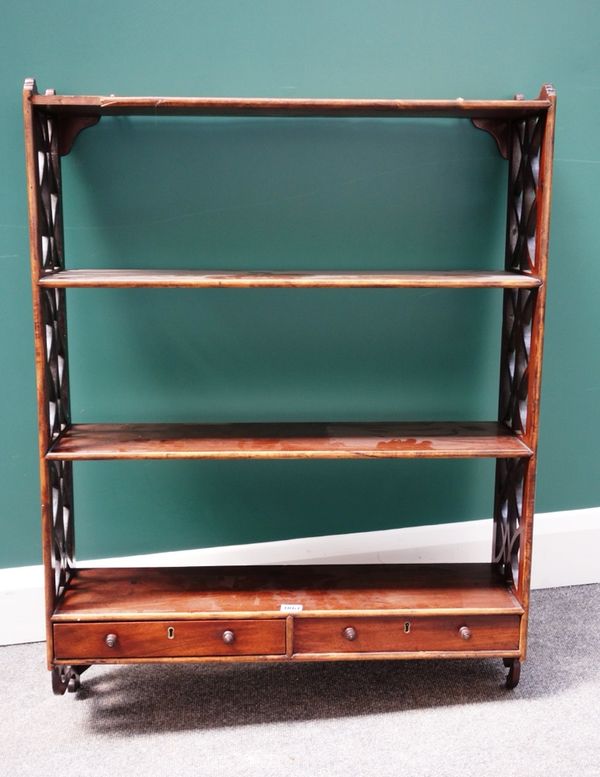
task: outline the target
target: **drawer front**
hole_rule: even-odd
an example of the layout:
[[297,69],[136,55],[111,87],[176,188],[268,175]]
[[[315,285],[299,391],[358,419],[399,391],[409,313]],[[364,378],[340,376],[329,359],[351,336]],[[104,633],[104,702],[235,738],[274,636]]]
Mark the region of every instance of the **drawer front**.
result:
[[229,656],[254,655],[272,655],[285,653],[285,620],[207,620],[203,621],[159,621],[91,623],[62,623],[54,625],[54,650],[56,659],[91,659]]
[[409,618],[385,617],[334,618],[299,618],[295,619],[293,650],[294,654],[315,653],[413,652],[418,651],[442,651],[517,650],[519,645],[519,616],[433,616]]

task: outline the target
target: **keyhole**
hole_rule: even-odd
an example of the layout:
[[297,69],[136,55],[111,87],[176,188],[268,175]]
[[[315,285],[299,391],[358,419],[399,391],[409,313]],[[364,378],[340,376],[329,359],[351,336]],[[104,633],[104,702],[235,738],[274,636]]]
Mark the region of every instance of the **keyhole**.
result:
[[174,627],[168,627],[167,631],[167,635],[168,639],[174,639],[175,633]]
[[404,624],[404,633],[410,633],[411,626],[410,622],[406,621]]

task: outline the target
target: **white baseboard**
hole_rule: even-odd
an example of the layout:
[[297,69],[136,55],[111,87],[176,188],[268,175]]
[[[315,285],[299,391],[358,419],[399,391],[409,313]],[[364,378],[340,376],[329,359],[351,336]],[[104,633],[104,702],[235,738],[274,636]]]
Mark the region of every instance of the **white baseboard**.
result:
[[[491,549],[491,519],[476,521],[431,525],[381,531],[296,539],[262,543],[180,551],[99,560],[79,561],[81,566],[153,566],[291,564],[314,563],[377,563],[480,562],[489,560]],[[597,561],[597,549],[600,544],[600,507],[540,514],[535,517],[532,588],[544,588],[595,583],[600,582],[600,567]],[[44,640],[43,574],[41,565],[0,569],[0,645],[39,641]]]

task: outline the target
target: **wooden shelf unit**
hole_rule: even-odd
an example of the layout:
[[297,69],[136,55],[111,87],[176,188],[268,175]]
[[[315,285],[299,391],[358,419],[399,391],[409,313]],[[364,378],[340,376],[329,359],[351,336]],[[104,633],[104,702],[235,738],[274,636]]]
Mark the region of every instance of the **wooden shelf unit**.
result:
[[[132,97],[38,94],[34,80],[26,80],[23,95],[36,359],[48,663],[55,693],[78,689],[81,674],[90,664],[189,661],[265,661],[501,657],[509,669],[507,687],[516,686],[526,647],[552,169],[555,91],[545,85],[536,100],[362,100]],[[62,221],[61,157],[69,152],[79,133],[109,115],[275,116],[288,117],[465,118],[493,137],[501,155],[508,160],[508,199],[505,268],[495,271],[306,270],[294,272],[205,269],[66,269]],[[65,290],[71,288],[448,288],[499,288],[504,292],[498,417],[496,421],[453,422],[367,421],[361,423],[81,424],[72,421],[70,408]],[[474,458],[496,458],[492,559],[481,564],[291,566],[154,569],[88,569],[75,566],[72,461],[105,459]]]

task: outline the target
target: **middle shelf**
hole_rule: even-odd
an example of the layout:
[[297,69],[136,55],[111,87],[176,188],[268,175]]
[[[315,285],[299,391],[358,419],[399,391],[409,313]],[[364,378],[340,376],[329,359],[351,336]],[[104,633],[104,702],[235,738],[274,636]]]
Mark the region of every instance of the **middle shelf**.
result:
[[91,424],[74,424],[65,429],[49,450],[46,457],[51,460],[168,459],[276,459],[421,458],[512,458],[532,456],[532,451],[522,440],[504,425],[496,422],[409,422],[313,423],[296,422],[276,423],[187,424],[177,423]]

